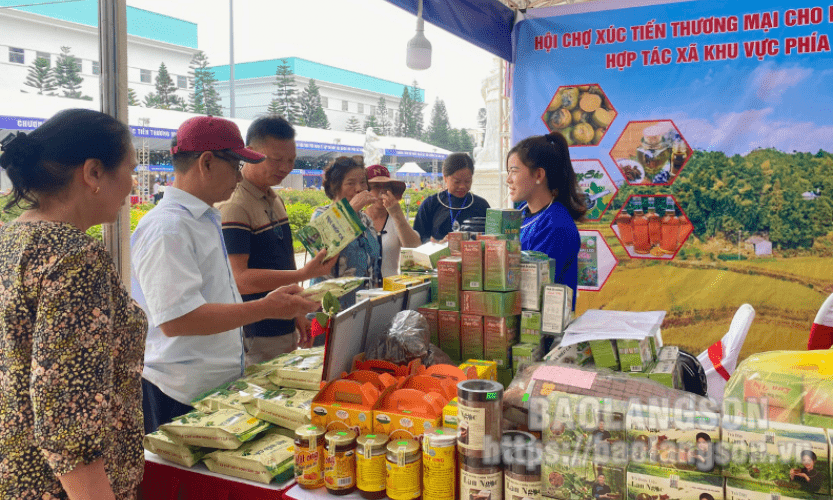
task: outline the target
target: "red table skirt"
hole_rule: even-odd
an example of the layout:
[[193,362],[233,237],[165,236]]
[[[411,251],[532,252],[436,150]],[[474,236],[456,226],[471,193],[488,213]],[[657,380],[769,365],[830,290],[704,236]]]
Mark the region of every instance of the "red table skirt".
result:
[[[197,472],[146,460],[143,481],[140,486],[139,493],[139,500],[282,500],[284,490],[260,487],[204,474]],[[292,486],[291,483],[286,489]]]

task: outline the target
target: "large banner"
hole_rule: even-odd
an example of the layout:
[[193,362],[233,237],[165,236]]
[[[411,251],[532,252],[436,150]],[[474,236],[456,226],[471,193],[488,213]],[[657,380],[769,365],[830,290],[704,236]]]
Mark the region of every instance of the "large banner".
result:
[[599,234],[594,248],[609,249],[618,261],[605,277],[601,268],[584,272],[593,286],[580,288],[577,312],[592,308],[623,310],[668,310],[662,333],[666,341],[699,353],[724,335],[738,306],[748,302],[758,312],[740,356],[762,351],[805,348],[813,317],[833,287],[833,155],[833,65],[833,6],[804,1],[778,2],[769,0],[722,2],[700,1],[663,3],[598,1],[580,5],[528,10],[527,17],[516,25],[516,62],[513,77],[513,144],[525,137],[559,130],[571,145],[570,152],[590,209],[586,223],[579,225],[583,235]]

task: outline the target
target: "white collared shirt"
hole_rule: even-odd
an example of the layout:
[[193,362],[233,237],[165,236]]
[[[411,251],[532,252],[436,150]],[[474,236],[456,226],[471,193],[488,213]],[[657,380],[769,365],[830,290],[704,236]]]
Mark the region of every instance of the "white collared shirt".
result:
[[170,397],[184,404],[189,404],[194,397],[219,385],[243,376],[244,356],[241,328],[208,336],[190,336],[166,337],[158,325],[180,317],[208,303],[232,304],[242,301],[232,274],[222,237],[220,212],[189,193],[169,186],[158,205],[141,219],[131,238],[132,295],[146,313],[149,321],[143,376]]

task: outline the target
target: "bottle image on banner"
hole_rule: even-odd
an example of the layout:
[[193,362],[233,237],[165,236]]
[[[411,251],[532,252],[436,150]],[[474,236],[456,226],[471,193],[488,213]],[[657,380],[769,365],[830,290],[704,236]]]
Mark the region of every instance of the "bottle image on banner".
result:
[[660,244],[662,236],[661,225],[661,218],[656,212],[653,197],[648,197],[648,213],[645,215],[648,221],[649,239],[652,247]]
[[591,287],[595,288],[599,286],[598,271],[597,242],[596,236],[592,235],[582,235],[580,250],[578,254],[578,285]]
[[662,236],[661,249],[667,253],[674,253],[678,247],[678,240],[680,229],[680,220],[676,215],[674,203],[672,198],[668,196],[666,205],[665,214],[662,220]]
[[641,199],[635,197],[632,201],[634,208],[634,213],[632,221],[633,227],[634,250],[638,254],[648,254],[651,249],[651,243],[649,233],[648,219],[644,215]]
[[633,246],[633,233],[632,216],[627,211],[627,207],[623,207],[620,213],[616,218],[615,222],[619,230],[619,235],[622,241],[625,246]]
[[680,216],[679,218],[678,241],[678,245],[682,245],[693,230],[693,226],[689,220],[685,216]]

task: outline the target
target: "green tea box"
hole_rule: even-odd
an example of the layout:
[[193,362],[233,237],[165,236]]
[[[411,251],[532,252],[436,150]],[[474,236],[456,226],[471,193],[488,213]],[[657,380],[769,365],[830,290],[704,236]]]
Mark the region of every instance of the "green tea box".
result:
[[826,498],[820,495],[815,495],[807,493],[801,490],[781,488],[749,481],[740,480],[732,478],[726,479],[725,500],[821,500]]
[[462,359],[461,350],[461,326],[460,313],[456,311],[452,311],[438,310],[439,347],[444,352],[453,360],[458,360]]
[[562,284],[546,284],[542,289],[542,333],[548,335],[561,336],[572,319],[572,307],[573,293],[571,288]]
[[520,287],[522,299],[522,308],[529,310],[540,311],[541,307],[541,290],[544,285],[552,282],[551,275],[551,263],[555,261],[549,258],[543,259],[531,259],[522,255],[520,267],[521,280]]
[[626,417],[627,437],[633,461],[653,466],[720,475],[723,457],[719,456],[721,427],[720,414],[655,405],[631,405]]
[[501,317],[516,316],[521,314],[520,299],[520,295],[518,291],[504,292],[487,292],[461,291],[462,299],[461,311],[466,314],[470,314],[486,316]]
[[514,209],[501,209],[489,208],[486,212],[485,234],[489,234],[506,235],[507,238],[513,240],[519,240],[519,236],[522,219],[522,211]]
[[432,275],[430,278],[430,300],[433,302],[439,303],[439,284],[437,275]]
[[595,457],[597,461],[613,461],[623,466],[627,460],[628,450],[626,441],[625,416],[627,412],[627,403],[613,398],[601,398],[570,394],[558,391],[552,391],[546,396],[547,406],[542,422],[542,438],[545,443],[554,445],[561,453],[567,452]]
[[483,338],[484,332],[484,320],[483,316],[465,314],[461,314],[461,347],[462,359],[483,359],[484,355],[484,347]]
[[640,340],[634,339],[617,339],[617,347],[619,358],[621,371],[626,372],[643,372],[654,359],[652,353],[650,342],[650,337],[646,337]]
[[617,340],[613,339],[602,339],[598,340],[593,340],[589,341],[594,363],[597,368],[607,368],[618,371],[620,367],[617,346]]
[[676,361],[660,361],[652,368],[648,374],[648,378],[671,388],[677,389],[681,389],[681,379],[678,364]]
[[462,290],[479,291],[483,290],[484,270],[483,272],[484,245],[484,241],[462,241],[461,246],[462,270]]
[[499,369],[511,369],[511,347],[516,341],[518,334],[519,316],[499,317],[486,316],[484,319],[484,333],[483,338],[484,354],[483,359],[495,361]]
[[540,341],[541,337],[541,313],[537,311],[522,310],[520,324],[520,341],[534,343]]
[[471,233],[463,231],[459,231],[455,232],[453,231],[448,233],[447,238],[448,245],[449,251],[451,256],[461,256],[461,244],[463,241],[467,241],[471,239]]
[[521,364],[529,364],[535,362],[541,361],[542,357],[541,347],[540,343],[520,343],[512,346],[512,366],[513,374],[516,373]]
[[506,241],[485,241],[484,255],[483,260],[484,278],[483,289],[489,291],[511,291],[519,289],[521,280],[520,267],[520,242],[516,240]]
[[565,456],[557,454],[546,453],[541,466],[541,496],[558,500],[593,499],[606,500],[622,500],[626,492],[626,470],[624,466],[601,465],[595,462],[578,457]]
[[662,468],[640,463],[631,462],[627,470],[627,500],[651,500],[655,498],[682,500],[722,500],[724,493],[724,482],[722,476],[693,471],[688,471]]
[[724,476],[792,490],[797,490],[816,495],[830,495],[830,465],[828,453],[829,443],[824,429],[765,421],[740,421],[728,416],[723,420],[722,441],[731,453],[731,460],[723,468]]
[[430,335],[430,340],[431,344],[440,347],[439,334],[439,327],[438,318],[439,308],[437,302],[433,302],[418,308],[417,311],[425,318],[428,323]]
[[545,355],[543,359],[551,363],[572,364],[582,366],[591,363],[593,359],[591,348],[589,342],[582,342],[566,346],[557,346],[553,348]]
[[676,346],[662,346],[656,356],[658,361],[677,361],[679,354],[679,348]]
[[439,309],[443,310],[460,311],[461,266],[461,257],[445,257],[438,262],[437,270],[438,274],[438,281]]

